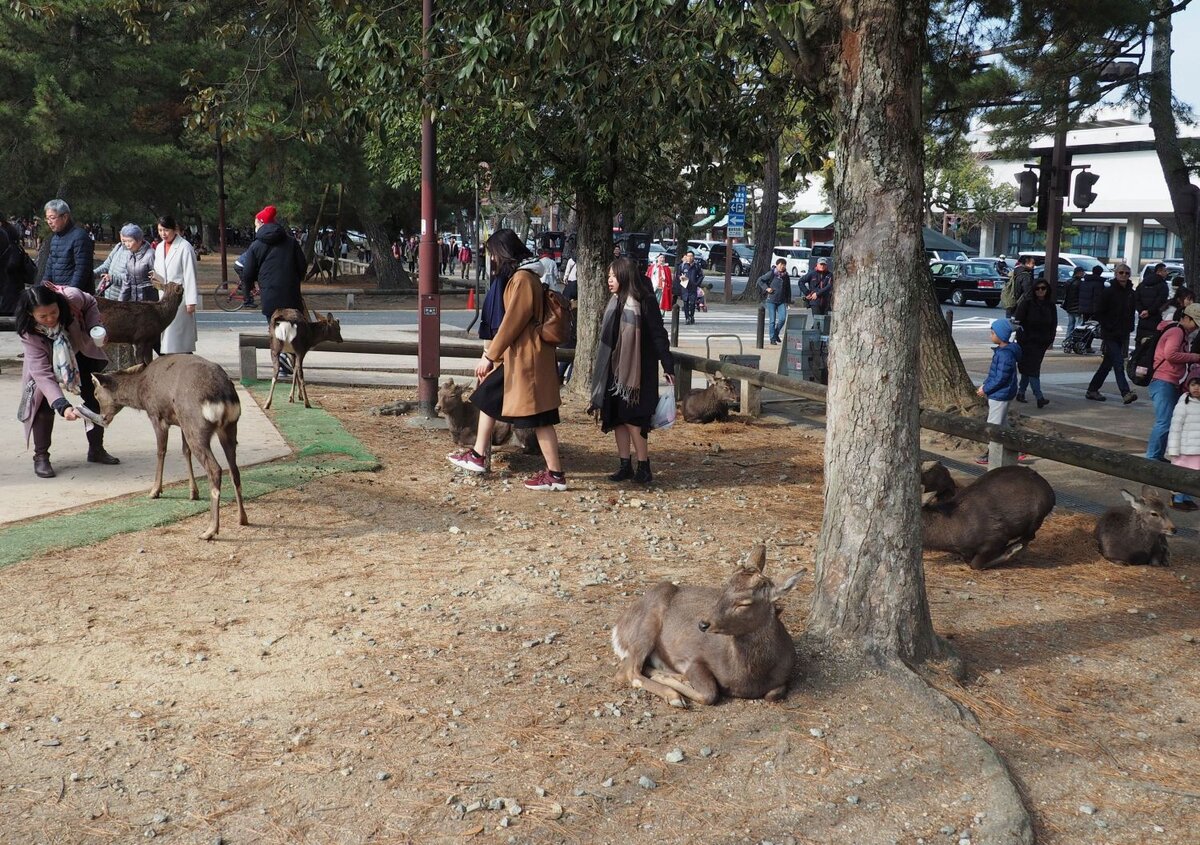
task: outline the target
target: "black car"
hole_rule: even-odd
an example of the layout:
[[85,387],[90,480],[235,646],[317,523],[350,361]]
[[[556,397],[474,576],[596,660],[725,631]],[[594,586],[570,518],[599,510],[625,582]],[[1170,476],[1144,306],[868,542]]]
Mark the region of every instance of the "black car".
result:
[[949,301],[956,306],[963,306],[970,300],[985,302],[988,307],[996,307],[999,303],[1002,291],[1007,278],[999,272],[996,260],[969,260],[965,261],[934,261],[930,266],[939,302]]
[[[753,261],[753,248],[745,244],[734,244],[731,260],[731,272],[735,275],[743,275]],[[708,260],[708,265],[714,272],[724,272],[726,263],[726,244],[717,243],[710,248]]]

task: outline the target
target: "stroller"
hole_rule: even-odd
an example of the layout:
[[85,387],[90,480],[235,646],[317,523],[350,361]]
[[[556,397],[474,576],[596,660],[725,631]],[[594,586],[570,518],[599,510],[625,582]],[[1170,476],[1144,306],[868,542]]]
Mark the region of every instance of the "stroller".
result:
[[1099,337],[1100,325],[1097,320],[1086,320],[1076,326],[1070,334],[1063,339],[1061,346],[1063,353],[1084,354],[1093,354],[1092,343]]

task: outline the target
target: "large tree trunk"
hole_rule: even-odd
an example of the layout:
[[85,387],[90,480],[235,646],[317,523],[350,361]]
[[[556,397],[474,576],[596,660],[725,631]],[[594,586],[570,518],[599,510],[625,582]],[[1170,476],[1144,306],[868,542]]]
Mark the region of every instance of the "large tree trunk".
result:
[[589,395],[604,306],[609,296],[607,288],[607,269],[612,260],[612,200],[598,198],[611,196],[608,190],[580,191],[577,196],[578,228],[576,251],[578,271],[577,343],[570,385],[570,394],[583,398]]
[[755,280],[770,268],[773,250],[776,245],[780,182],[780,152],[778,136],[773,137],[767,152],[764,170],[763,200],[757,226],[755,230],[755,245],[754,258],[748,271],[748,284],[738,300],[757,302],[759,297]]
[[1182,155],[1177,132],[1177,125],[1172,107],[1171,46],[1173,29],[1170,0],[1157,0],[1153,36],[1149,107],[1150,121],[1154,136],[1155,147],[1171,198],[1177,231],[1183,242],[1183,263],[1191,278],[1195,278],[1200,259],[1197,242],[1200,235],[1197,224],[1200,219],[1200,190],[1190,183],[1189,172]]
[[376,274],[380,290],[412,289],[412,279],[399,261],[395,260],[392,255],[390,237],[384,224],[376,217],[368,215],[363,218],[364,230],[371,249],[372,266]]
[[921,232],[922,168],[921,71],[929,7],[927,0],[846,0],[840,5],[841,29],[837,100],[841,108],[836,147],[837,308],[830,340],[831,376],[828,396],[825,459],[825,505],[809,628],[817,635],[874,655],[918,663],[942,651],[934,633],[925,591],[919,519],[917,357],[921,304],[925,291]]
[[315,247],[318,240],[321,226],[321,222],[330,190],[330,184],[326,182],[316,215],[311,224],[308,233],[308,237],[304,245],[303,250],[306,262],[311,263],[315,251]]
[[941,308],[931,279],[926,271],[922,276],[922,294],[919,299],[921,338],[919,353],[920,377],[920,402],[922,408],[972,416],[987,404],[976,393],[974,384],[968,375]]

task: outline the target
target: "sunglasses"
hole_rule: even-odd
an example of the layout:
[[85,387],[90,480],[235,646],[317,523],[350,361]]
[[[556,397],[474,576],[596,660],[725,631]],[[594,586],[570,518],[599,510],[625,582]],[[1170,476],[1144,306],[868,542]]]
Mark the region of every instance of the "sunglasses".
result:
[[1116,270],[1115,275],[1122,276],[1129,276],[1131,272],[1127,271],[1117,271]]

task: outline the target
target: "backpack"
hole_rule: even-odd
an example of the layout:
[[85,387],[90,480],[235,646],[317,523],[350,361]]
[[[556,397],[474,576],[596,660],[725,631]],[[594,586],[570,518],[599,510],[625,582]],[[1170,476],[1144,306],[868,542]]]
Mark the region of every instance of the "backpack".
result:
[[537,324],[539,336],[546,343],[557,346],[566,342],[570,336],[571,318],[570,304],[562,294],[553,290],[546,284],[542,282],[542,318]]
[[1144,336],[1138,341],[1127,363],[1127,374],[1130,381],[1137,386],[1148,386],[1153,379],[1155,370],[1154,359],[1157,346],[1159,341],[1165,332],[1173,328],[1180,327],[1178,322],[1171,322],[1160,330]]
[[[10,272],[10,278],[14,281],[19,281],[26,287],[34,285],[37,280],[37,267],[35,261],[16,243],[10,245],[10,251],[14,251],[19,256],[15,265]],[[2,272],[2,267],[10,264],[6,254],[3,260],[3,265],[0,265],[0,272]]]
[[1017,285],[1015,275],[1017,270],[1013,269],[1003,287],[999,304],[1002,308],[1009,309],[1016,307],[1018,300]]

